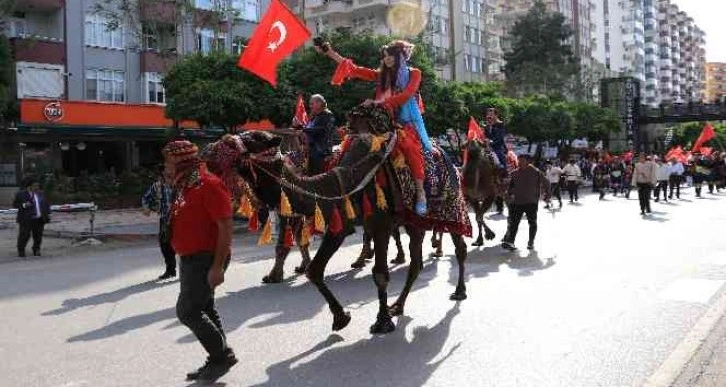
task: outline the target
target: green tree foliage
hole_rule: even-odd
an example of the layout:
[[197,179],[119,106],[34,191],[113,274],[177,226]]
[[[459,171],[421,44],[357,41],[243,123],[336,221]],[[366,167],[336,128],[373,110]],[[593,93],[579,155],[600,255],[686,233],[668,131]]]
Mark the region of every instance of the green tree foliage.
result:
[[567,24],[565,18],[561,13],[549,12],[543,2],[537,1],[527,14],[517,20],[508,38],[511,43],[511,48],[503,55],[506,62],[504,69],[507,80],[507,87],[512,96],[523,97],[527,95],[540,94],[562,99],[573,94],[573,88],[579,80],[580,68],[580,61],[574,54],[570,43],[573,33]]
[[4,35],[0,35],[0,128],[4,128],[7,122],[12,119],[13,107],[13,103],[15,99],[13,95],[13,67],[12,58],[9,41]]
[[[693,122],[691,123],[680,124],[674,127],[674,134],[670,146],[680,145],[689,150],[701,133],[705,125],[705,122]],[[721,150],[719,143],[726,146],[726,124],[712,124],[717,136],[718,141],[714,140],[707,144],[715,149]]]
[[210,55],[197,54],[186,57],[174,66],[164,78],[163,82],[167,95],[166,115],[174,120],[194,120],[204,127],[222,127],[230,131],[236,126],[263,119],[269,119],[278,125],[283,123],[284,116],[280,112],[287,112],[287,121],[292,113],[294,101],[287,87],[283,84],[274,89],[268,84],[250,73],[236,67],[237,57],[223,52],[215,52]]

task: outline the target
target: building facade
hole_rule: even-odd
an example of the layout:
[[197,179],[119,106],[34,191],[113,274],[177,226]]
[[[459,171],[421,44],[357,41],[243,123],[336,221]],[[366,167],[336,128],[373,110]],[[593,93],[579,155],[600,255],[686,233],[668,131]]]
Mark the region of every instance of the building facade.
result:
[[705,64],[705,85],[704,100],[707,102],[722,102],[726,96],[726,63],[721,63],[713,62]]
[[[268,4],[268,0],[196,0],[192,9],[179,9],[174,0],[141,1],[132,16],[111,12],[97,5],[107,6],[108,2],[101,0],[18,0],[12,16],[6,23],[15,62],[17,93],[21,108],[20,120],[14,125],[12,137],[4,139],[5,147],[18,147],[17,152],[3,152],[3,163],[7,170],[13,161],[18,165],[17,176],[37,170],[62,170],[74,176],[83,171],[91,173],[113,170],[118,173],[140,166],[158,162],[159,147],[167,132],[175,124],[164,118],[165,93],[161,81],[166,71],[182,55],[216,49],[239,50],[239,39],[249,37]],[[204,132],[187,123],[181,123],[195,135],[203,136]],[[114,19],[120,19],[118,26],[114,26]],[[5,185],[12,179],[4,179]]]
[[443,80],[472,81],[483,81],[501,78],[502,54],[500,42],[501,32],[495,18],[496,0],[427,0],[422,2],[410,0],[309,0],[288,2],[304,18],[310,30],[315,34],[338,28],[350,28],[354,31],[393,36],[401,34],[396,25],[391,25],[391,15],[403,10],[411,24],[422,27],[432,47],[438,74]]

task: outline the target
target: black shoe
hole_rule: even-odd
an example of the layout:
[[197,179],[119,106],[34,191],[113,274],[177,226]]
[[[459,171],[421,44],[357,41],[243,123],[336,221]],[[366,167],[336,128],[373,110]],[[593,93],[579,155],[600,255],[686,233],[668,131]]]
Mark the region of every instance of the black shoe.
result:
[[40,256],[41,256],[40,250],[33,250],[33,256],[39,257]]
[[197,380],[208,382],[213,382],[220,378],[229,372],[229,370],[239,361],[232,353],[230,358],[230,356],[220,361],[209,362],[208,366],[204,369],[200,373]]
[[532,250],[534,250],[534,246],[533,242],[529,242],[527,246],[527,249],[531,251]]
[[176,272],[174,271],[167,271],[162,274],[162,275],[158,277],[158,280],[165,280],[176,277]]
[[501,246],[505,249],[511,251],[515,251],[518,249],[512,243],[504,241]]
[[238,362],[238,360],[232,350],[228,349],[226,353],[226,358],[221,362],[214,362],[208,357],[204,365],[197,370],[189,373],[185,376],[187,381],[193,381],[202,379],[207,380],[211,380],[202,378],[207,372],[211,368],[218,368],[220,363],[227,364],[227,371],[216,377],[218,378],[222,376],[233,366]]
[[23,251],[19,251],[18,254],[19,257],[24,258],[26,257],[26,253]]

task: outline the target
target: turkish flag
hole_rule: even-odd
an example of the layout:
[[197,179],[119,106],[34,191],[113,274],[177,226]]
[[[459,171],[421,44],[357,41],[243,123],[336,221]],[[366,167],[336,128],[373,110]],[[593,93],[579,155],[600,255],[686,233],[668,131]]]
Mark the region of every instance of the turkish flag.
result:
[[468,126],[467,140],[469,141],[474,140],[482,142],[485,140],[485,136],[481,128],[477,122],[472,116],[470,119]]
[[306,27],[288,7],[279,0],[271,0],[269,8],[252,35],[248,45],[244,50],[238,61],[238,66],[249,71],[267,81],[273,86],[276,86],[277,79],[276,75],[278,64],[312,36]]
[[302,95],[298,95],[295,111],[294,117],[296,118],[299,125],[306,126],[308,123],[308,117]]
[[700,135],[696,141],[692,149],[693,152],[698,152],[705,143],[711,140],[717,136],[713,128],[708,122],[704,127]]

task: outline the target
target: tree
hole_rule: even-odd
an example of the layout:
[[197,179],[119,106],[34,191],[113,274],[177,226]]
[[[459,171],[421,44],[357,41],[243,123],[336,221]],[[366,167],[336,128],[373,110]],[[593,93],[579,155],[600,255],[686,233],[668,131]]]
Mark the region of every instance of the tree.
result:
[[[670,146],[680,145],[686,148],[690,148],[699,136],[701,133],[705,124],[704,122],[692,122],[677,125],[673,128],[674,132],[673,138],[671,142]],[[716,133],[718,141],[714,140],[710,144],[716,148],[721,146],[720,144],[726,145],[726,124],[712,124]]]
[[528,13],[515,22],[514,26],[510,33],[511,49],[505,52],[504,59],[506,63],[504,70],[507,81],[507,90],[515,97],[523,97],[527,95],[540,94],[561,99],[573,94],[573,87],[577,81],[580,73],[580,61],[574,54],[570,43],[573,33],[567,24],[564,16],[560,13],[549,12],[543,2],[538,0]]
[[198,54],[187,56],[173,67],[164,78],[163,82],[167,95],[166,115],[173,120],[193,120],[203,127],[222,127],[231,132],[237,126],[252,121],[267,119],[278,125],[288,122],[293,110],[294,96],[282,81],[275,90],[265,82],[250,73],[237,68],[237,56],[227,53],[215,52],[209,55]]
[[13,107],[15,99],[13,93],[13,64],[9,40],[4,35],[0,35],[0,129],[7,127],[7,122],[11,120],[15,109]]
[[[294,56],[283,65],[281,71],[281,78],[288,83],[294,92],[307,95],[314,94],[323,94],[327,100],[330,108],[336,116],[337,123],[344,123],[346,112],[366,99],[374,97],[374,84],[357,81],[344,83],[341,87],[331,85],[330,82],[337,65],[327,57],[318,54],[311,48],[306,48]],[[373,35],[368,33],[353,33],[348,29],[339,29],[323,36],[341,55],[352,58],[358,65],[373,68],[380,67],[380,48],[391,41],[390,37]],[[425,43],[419,40],[413,40],[417,46],[410,64],[423,72],[423,80],[420,90],[427,108],[436,98],[435,90],[437,81],[432,61]],[[426,114],[427,120],[430,114]]]

